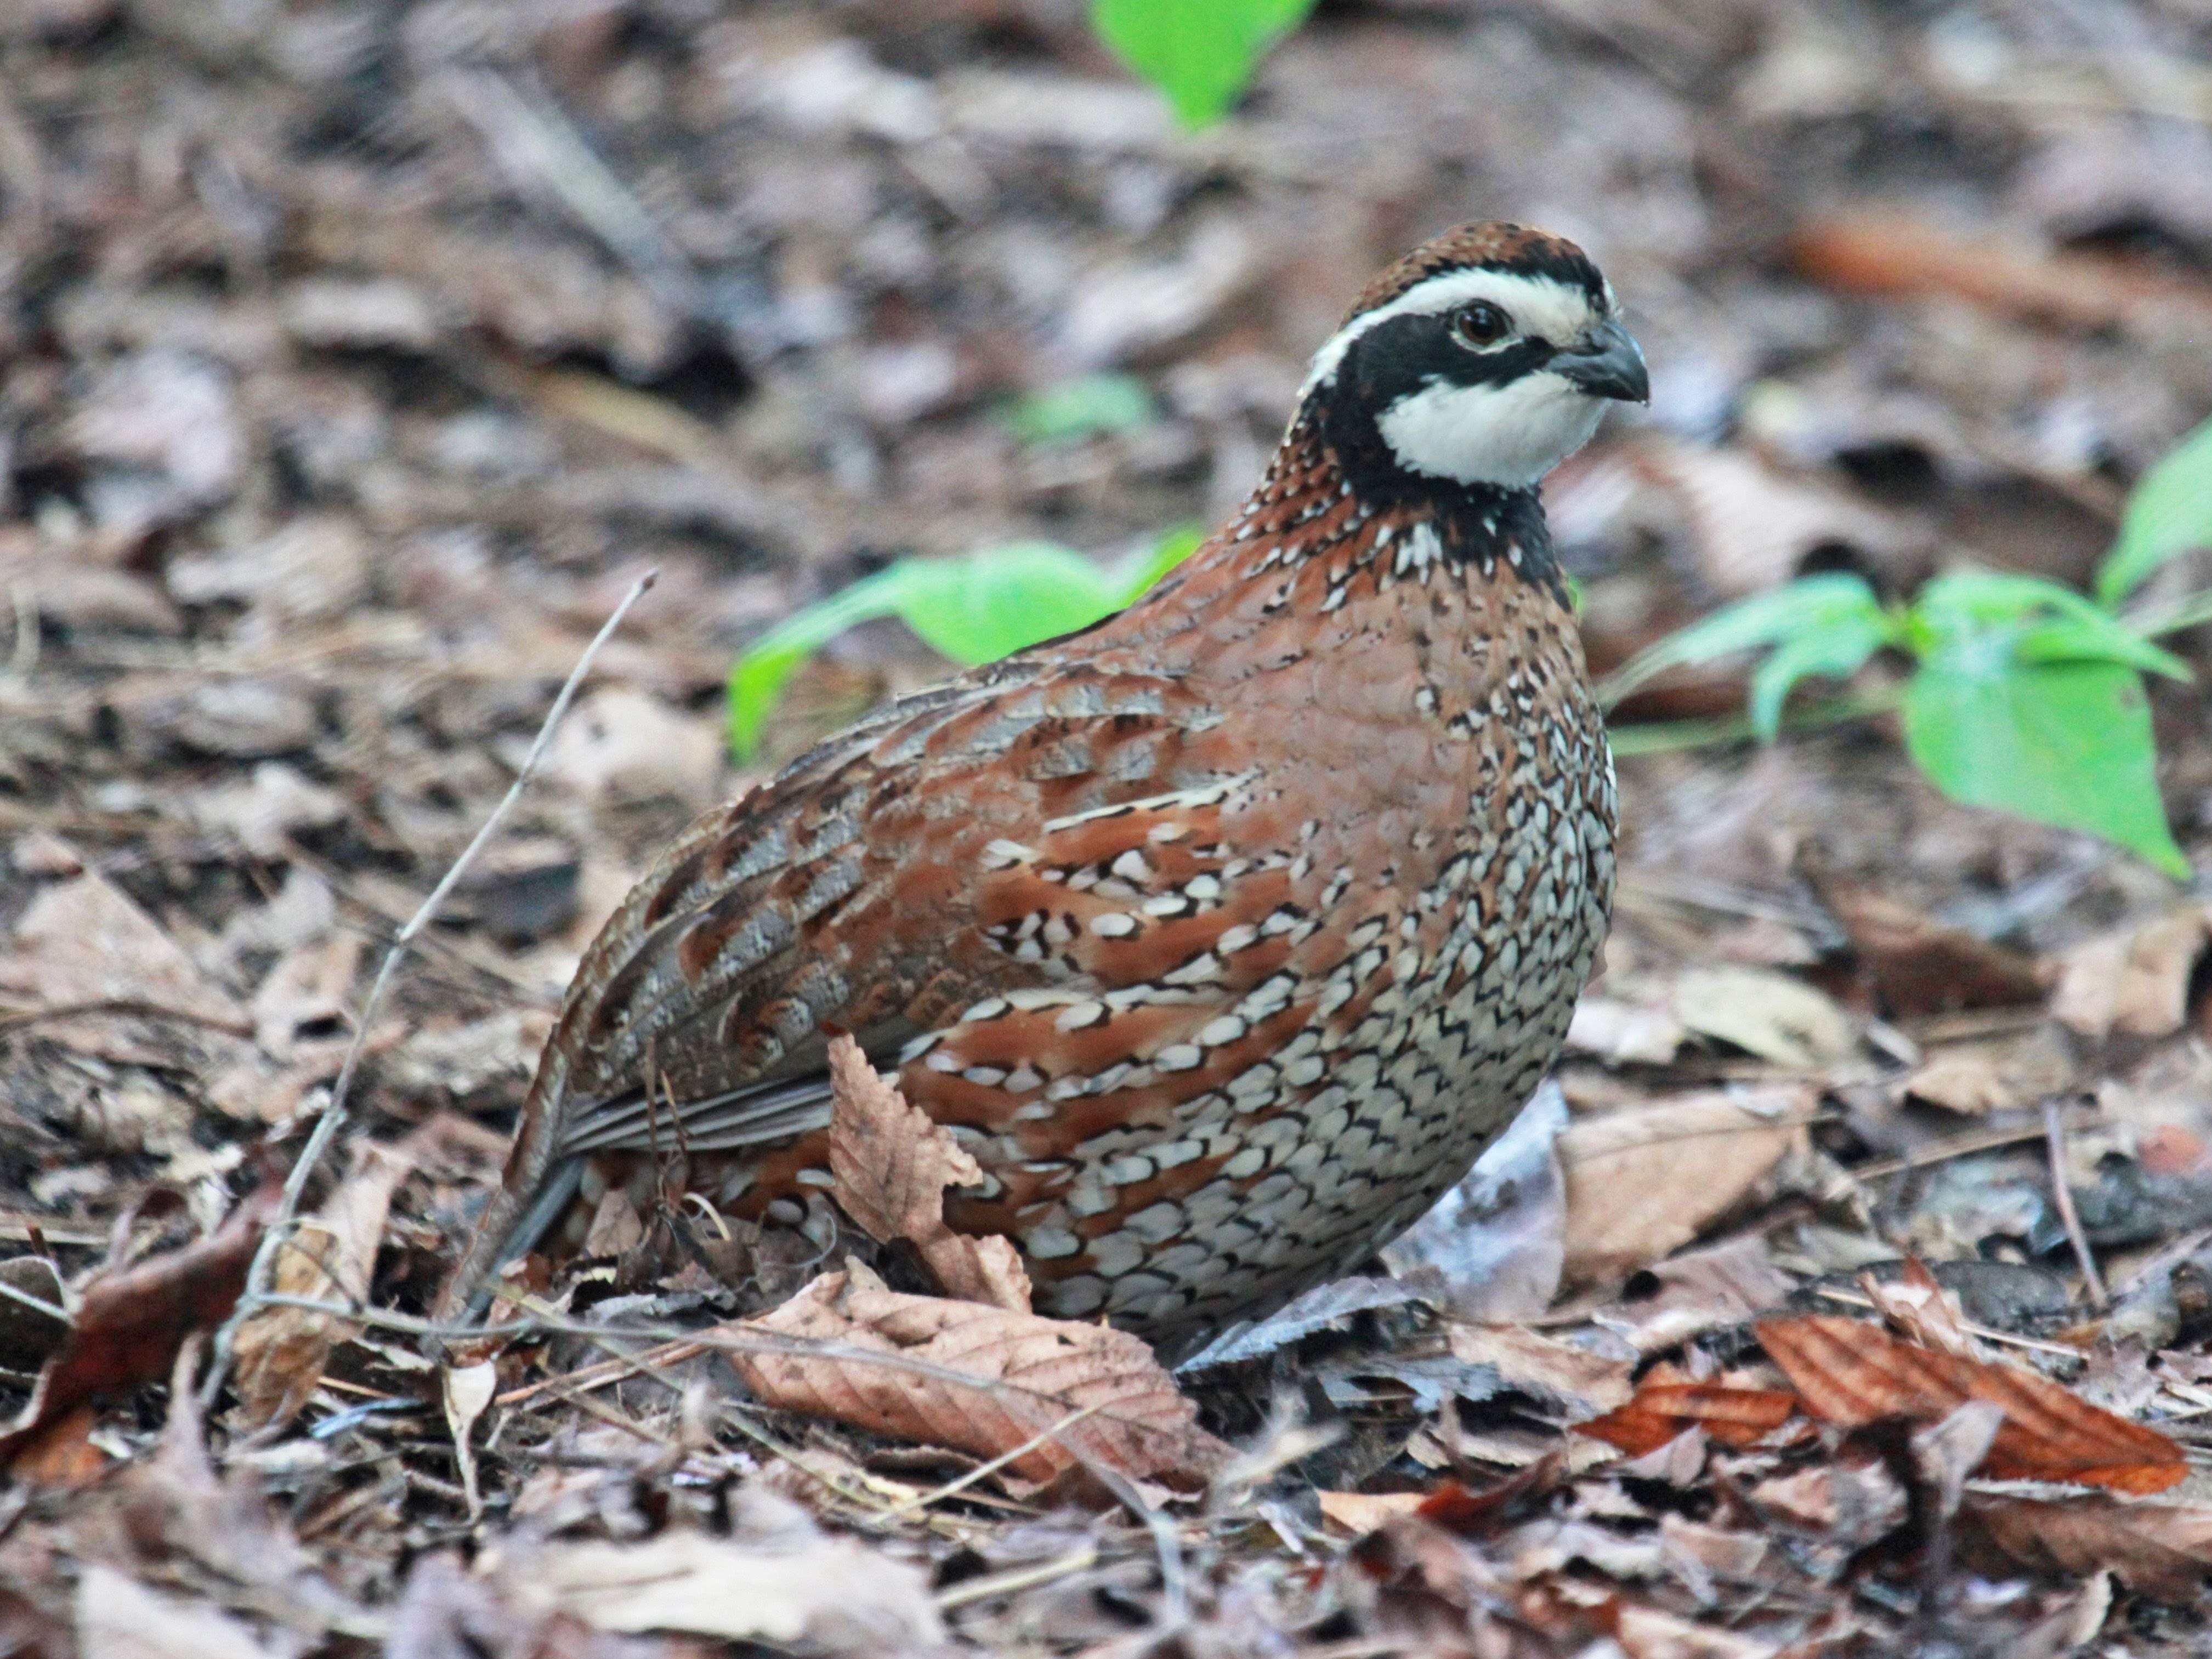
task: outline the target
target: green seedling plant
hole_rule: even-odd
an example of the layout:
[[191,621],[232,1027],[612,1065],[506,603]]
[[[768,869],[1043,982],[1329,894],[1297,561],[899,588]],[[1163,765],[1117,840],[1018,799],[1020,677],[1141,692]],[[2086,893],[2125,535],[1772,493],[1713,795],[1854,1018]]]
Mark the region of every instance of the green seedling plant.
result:
[[1152,424],[1158,415],[1151,392],[1141,380],[1127,374],[1099,373],[1078,376],[1025,395],[1010,404],[1000,416],[1000,424],[1022,443],[1036,448],[1073,443],[1091,437],[1137,431]]
[[1195,550],[1201,538],[1195,526],[1173,531],[1112,569],[1073,550],[1049,542],[1027,541],[988,547],[952,558],[905,558],[790,617],[755,642],[737,661],[729,682],[729,734],[733,754],[742,763],[757,755],[763,727],[793,673],[817,649],[860,622],[896,616],[941,655],[968,666],[988,662],[1041,641],[1079,630],[1128,605]]
[[2182,880],[2192,872],[2172,835],[2157,788],[2155,744],[2144,675],[2189,680],[2187,665],[2152,641],[2212,619],[2212,594],[2199,592],[2160,611],[2124,608],[2151,575],[2183,553],[2212,545],[2212,422],[2206,423],[2146,474],[2129,501],[2116,542],[2096,571],[2093,599],[2043,578],[1964,567],[1936,576],[1909,603],[1884,604],[1861,577],[1839,572],[1812,575],[1734,605],[1660,641],[1626,665],[1607,689],[1613,702],[1667,670],[1754,652],[1765,653],[1750,679],[1750,728],[1763,741],[1777,737],[1790,693],[1808,678],[1847,679],[1884,649],[1904,653],[1912,664],[1897,704],[1909,757],[1950,799],[2100,836]]
[[1181,125],[1189,131],[1221,121],[1244,89],[1265,52],[1307,16],[1316,0],[1092,0],[1092,27],[1104,42],[1131,70],[1164,92]]

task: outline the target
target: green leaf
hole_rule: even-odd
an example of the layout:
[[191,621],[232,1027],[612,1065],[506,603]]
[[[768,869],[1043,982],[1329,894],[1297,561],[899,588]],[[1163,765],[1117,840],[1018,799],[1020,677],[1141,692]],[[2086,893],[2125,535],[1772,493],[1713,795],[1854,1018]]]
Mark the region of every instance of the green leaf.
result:
[[953,559],[904,559],[819,604],[805,608],[757,641],[735,664],[729,684],[732,750],[743,761],[757,750],[763,726],[793,672],[823,644],[861,621],[896,615],[939,653],[967,665],[990,661],[1030,645],[1088,626],[1119,608],[1119,590],[1089,558],[1054,543],[1027,542],[988,548]]
[[1133,562],[1120,580],[1118,602],[1122,607],[1134,602],[1196,550],[1204,539],[1204,529],[1194,524],[1177,527],[1163,534],[1152,547]]
[[1905,632],[1915,651],[1924,656],[1948,651],[1971,651],[1989,658],[2036,662],[2083,660],[2119,663],[2175,678],[2189,679],[2191,672],[2180,659],[2149,643],[2135,628],[2065,586],[2039,577],[1966,568],[1947,572],[1927,584],[1912,608]]
[[1093,435],[1133,430],[1152,423],[1157,413],[1152,396],[1142,381],[1128,374],[1103,373],[1077,377],[1020,398],[1006,411],[1003,422],[1020,441],[1035,446],[1068,442]]
[[[1871,631],[1879,645],[1893,637],[1895,625],[1869,586],[1859,577],[1844,573],[1823,573],[1737,602],[1651,645],[1613,675],[1603,690],[1608,705],[1667,670],[1710,661],[1796,639],[1833,634],[1848,641],[1851,650]],[[1814,664],[1800,673],[1829,672]],[[1851,665],[1855,668],[1874,647],[1869,647]]]
[[1316,0],[1093,0],[1092,21],[1098,35],[1133,71],[1164,91],[1184,128],[1195,131],[1222,118],[1248,83],[1264,51],[1305,17]]
[[1750,714],[1753,731],[1762,741],[1771,742],[1778,734],[1784,707],[1790,691],[1800,680],[1814,675],[1844,680],[1857,671],[1890,638],[1887,617],[1851,611],[1817,630],[1799,634],[1781,641],[1753,676],[1750,694]]
[[2147,697],[2138,673],[2120,663],[2089,660],[2023,666],[2007,658],[1995,672],[1980,652],[1947,652],[1924,661],[1907,689],[1902,716],[1910,757],[1943,793],[1963,804],[2008,811],[2049,824],[2087,831],[2134,852],[2167,874],[2186,880],[2191,871],[2168,830],[2156,784],[2154,744]]
[[1048,542],[1023,542],[985,549],[958,558],[905,561],[895,568],[912,573],[900,591],[897,613],[932,647],[955,661],[971,665],[996,659],[1030,645],[1086,627],[1115,609],[1116,592],[1093,562],[1073,550]]
[[2166,562],[2193,549],[2212,546],[2212,422],[2206,422],[2150,469],[2139,482],[2128,503],[2117,542],[2099,570],[2095,583],[2096,597],[2107,605],[2115,605]]

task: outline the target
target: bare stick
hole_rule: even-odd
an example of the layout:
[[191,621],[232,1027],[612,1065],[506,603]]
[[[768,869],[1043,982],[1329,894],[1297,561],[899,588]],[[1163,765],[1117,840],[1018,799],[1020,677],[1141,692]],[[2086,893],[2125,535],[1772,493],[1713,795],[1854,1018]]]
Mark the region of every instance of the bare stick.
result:
[[516,806],[547,752],[555,732],[599,653],[637,602],[658,580],[656,568],[641,574],[591,641],[562,686],[509,789],[463,852],[396,937],[383,959],[356,1024],[330,1097],[307,1146],[287,1177],[279,1206],[252,1260],[245,1292],[219,1333],[202,1397],[210,1409],[228,1371],[237,1331],[268,1302],[277,1252],[293,1228],[307,1187],[347,1119],[352,1081],[395,973],[415,939],[434,921],[459,881]]
[[2100,1310],[2109,1307],[2109,1297],[2075,1207],[2067,1176],[2066,1133],[2056,1099],[2046,1099],[2043,1108],[2054,1202],[2094,1305]]

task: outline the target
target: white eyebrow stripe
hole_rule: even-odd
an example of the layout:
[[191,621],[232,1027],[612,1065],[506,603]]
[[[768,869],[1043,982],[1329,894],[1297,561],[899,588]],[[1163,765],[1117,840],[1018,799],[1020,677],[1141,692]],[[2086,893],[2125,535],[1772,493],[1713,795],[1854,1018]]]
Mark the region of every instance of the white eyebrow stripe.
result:
[[1601,313],[1581,287],[1546,276],[1475,270],[1449,272],[1426,278],[1395,299],[1351,320],[1316,352],[1301,390],[1301,398],[1332,378],[1352,345],[1364,333],[1397,316],[1440,313],[1478,299],[1488,299],[1507,311],[1519,330],[1561,343],[1581,337]]

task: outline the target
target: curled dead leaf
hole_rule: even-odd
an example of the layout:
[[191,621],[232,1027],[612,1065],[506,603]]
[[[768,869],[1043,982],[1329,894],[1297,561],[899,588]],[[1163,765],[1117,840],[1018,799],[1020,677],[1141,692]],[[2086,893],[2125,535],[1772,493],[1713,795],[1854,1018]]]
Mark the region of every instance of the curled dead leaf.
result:
[[1755,1328],[1759,1342],[1800,1392],[1806,1412],[1826,1422],[1856,1428],[1887,1419],[1935,1424],[1969,1401],[1985,1401],[2002,1407],[2006,1417],[1978,1473],[1990,1478],[2071,1482],[2142,1494],[2162,1491],[2183,1480],[2188,1470],[2180,1445],[2161,1433],[2091,1405],[2055,1382],[2008,1365],[1939,1352],[1897,1340],[1870,1322],[1824,1316],[1764,1322]]
[[840,1345],[844,1353],[765,1353],[738,1347],[729,1361],[756,1394],[769,1406],[827,1417],[872,1431],[994,1458],[1021,1449],[1009,1462],[1017,1476],[1045,1482],[1091,1462],[1129,1477],[1190,1486],[1202,1483],[1228,1456],[1228,1448],[1197,1426],[1195,1409],[1141,1340],[1111,1328],[1053,1320],[971,1302],[897,1293],[858,1269],[823,1275],[767,1316],[722,1328],[730,1335],[796,1337]]
[[1966,1328],[1960,1296],[1941,1285],[1926,1265],[1917,1257],[1908,1257],[1901,1271],[1886,1282],[1870,1272],[1860,1273],[1857,1284],[1882,1319],[1906,1338],[1922,1346],[1977,1360],[1986,1358],[1985,1351]]
[[983,1174],[973,1157],[873,1068],[853,1038],[841,1035],[830,1046],[829,1061],[834,1095],[829,1146],[835,1199],[856,1224],[879,1243],[903,1238],[912,1243],[948,1296],[1022,1313],[1030,1311],[1030,1285],[1012,1243],[1001,1236],[977,1237],[953,1231],[943,1217],[944,1188],[980,1183]]

